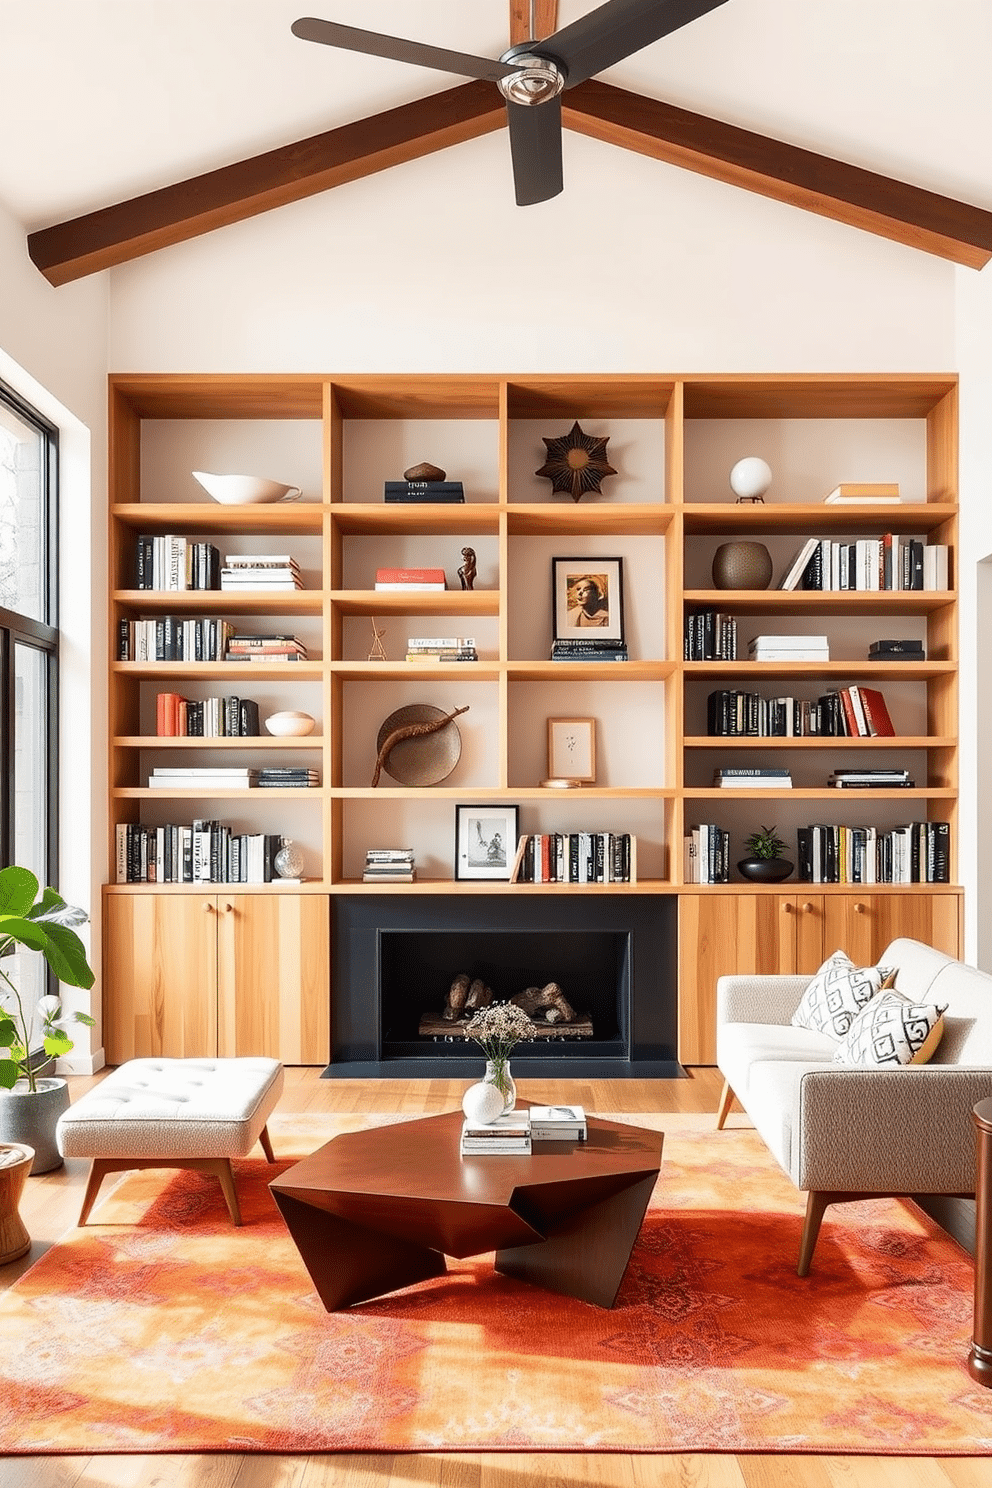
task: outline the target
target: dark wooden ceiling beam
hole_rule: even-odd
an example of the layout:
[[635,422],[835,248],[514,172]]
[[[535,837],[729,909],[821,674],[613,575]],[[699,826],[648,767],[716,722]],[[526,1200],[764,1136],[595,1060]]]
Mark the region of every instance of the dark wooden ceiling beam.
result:
[[563,124],[580,133],[781,201],[973,268],[981,268],[992,256],[992,212],[791,145],[590,79],[561,95]]
[[535,0],[534,7],[535,16],[534,37],[531,36],[530,19],[530,0],[510,0],[510,44],[514,45],[532,39],[543,39],[551,35],[557,28],[558,0]]
[[507,123],[503,98],[489,82],[474,81],[460,86],[85,215],[29,234],[28,251],[34,265],[56,286],[385,169],[502,128]]

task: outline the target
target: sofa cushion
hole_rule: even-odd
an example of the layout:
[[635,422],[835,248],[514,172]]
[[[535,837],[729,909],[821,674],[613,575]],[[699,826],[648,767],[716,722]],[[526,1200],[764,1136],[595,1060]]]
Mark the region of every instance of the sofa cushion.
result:
[[823,963],[807,987],[791,1021],[794,1026],[808,1029],[830,1036],[837,1042],[846,1035],[854,1018],[891,979],[895,968],[878,966],[857,968],[844,951],[838,950]]
[[755,1065],[779,1062],[790,1065],[829,1064],[836,1048],[836,1041],[816,1031],[777,1024],[728,1023],[717,1026],[717,1064],[734,1091],[744,1103],[749,1092],[751,1070]]
[[883,990],[854,1019],[846,1035],[834,1054],[834,1063],[857,1066],[889,1066],[927,1063],[932,1056],[943,1034],[945,1005],[912,1003],[895,992]]

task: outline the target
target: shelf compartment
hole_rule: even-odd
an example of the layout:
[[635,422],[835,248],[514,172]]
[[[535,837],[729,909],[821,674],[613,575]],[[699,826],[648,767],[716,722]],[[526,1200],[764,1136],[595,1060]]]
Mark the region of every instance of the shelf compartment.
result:
[[440,680],[449,681],[461,678],[471,681],[496,681],[501,673],[499,664],[491,661],[438,663],[433,664],[399,661],[340,661],[329,664],[331,671],[345,680],[380,681]]
[[321,615],[323,608],[323,591],[308,589],[295,589],[275,592],[244,590],[187,590],[177,591],[155,590],[115,590],[112,597],[115,603],[133,610],[140,610],[148,614],[188,613],[192,615]]
[[311,500],[307,502],[235,505],[190,503],[131,502],[119,504],[112,508],[111,515],[114,520],[137,533],[183,533],[265,536],[275,534],[288,537],[321,535],[324,516],[331,508]]
[[216,679],[245,680],[252,678],[268,681],[303,681],[318,682],[323,679],[324,665],[318,658],[305,662],[240,663],[236,662],[154,662],[112,661],[111,672],[116,675],[151,681],[172,679],[197,680],[212,682]]
[[295,800],[310,798],[319,799],[323,794],[323,787],[296,788],[270,787],[235,789],[224,789],[213,787],[177,787],[173,789],[142,787],[112,787],[110,794],[113,799],[161,800],[194,799],[252,800],[256,802],[260,799]]
[[324,742],[323,736],[312,734],[304,736],[280,737],[265,734],[249,736],[221,736],[217,737],[138,735],[119,736],[112,738],[111,744],[113,748],[148,750],[172,749],[215,750],[251,750],[322,749]]
[[832,591],[732,590],[685,590],[684,604],[740,614],[794,615],[812,616],[838,614],[902,616],[931,614],[955,602],[954,591],[912,591],[836,590]]
[[554,884],[525,884],[494,881],[416,880],[412,883],[390,885],[370,884],[349,878],[325,886],[331,893],[388,894],[498,894],[504,893],[521,894],[651,894],[661,892],[675,892],[675,886],[667,880],[641,880],[635,883],[577,884],[572,883]]
[[803,662],[786,663],[743,661],[717,661],[683,662],[682,667],[687,679],[745,679],[751,681],[783,679],[819,683],[837,679],[917,682],[955,676],[956,668],[953,663],[945,661],[894,663],[890,665],[865,660],[838,660],[819,663]]
[[631,534],[662,535],[668,531],[674,519],[674,508],[666,505],[645,503],[599,504],[562,506],[516,503],[508,508],[507,524],[510,535],[546,535],[563,536],[589,534]]
[[953,376],[919,376],[915,374],[893,374],[880,378],[874,374],[854,375],[797,374],[784,377],[776,375],[732,374],[712,377],[688,375],[684,381],[684,411],[686,420],[775,419],[925,419],[958,384]]
[[831,787],[794,787],[782,789],[756,788],[737,789],[717,787],[685,788],[684,795],[686,801],[703,799],[712,800],[740,800],[771,799],[777,802],[788,800],[852,801],[875,800],[956,799],[956,791],[942,787],[924,787],[883,789],[874,787],[860,790]]
[[932,532],[959,513],[958,505],[950,503],[924,503],[825,505],[810,503],[695,503],[686,503],[683,509],[684,528],[686,535],[810,534],[811,527],[817,534],[856,532],[875,534],[884,531],[904,533]]
[[499,590],[469,591],[450,590],[438,591],[417,591],[331,590],[329,597],[334,608],[341,614],[373,617],[383,614],[487,616],[499,614]]
[[585,662],[546,661],[515,661],[505,664],[509,681],[552,681],[557,682],[591,680],[641,681],[663,681],[674,674],[676,663],[663,661]]
[[395,786],[381,786],[374,788],[352,787],[332,788],[329,793],[334,798],[365,800],[388,798],[408,800],[422,800],[426,797],[457,800],[474,800],[512,803],[519,800],[550,802],[589,800],[672,799],[676,794],[675,789],[662,787],[600,788],[592,786],[567,791],[553,788],[529,787],[452,787],[438,786],[418,788],[406,788]]

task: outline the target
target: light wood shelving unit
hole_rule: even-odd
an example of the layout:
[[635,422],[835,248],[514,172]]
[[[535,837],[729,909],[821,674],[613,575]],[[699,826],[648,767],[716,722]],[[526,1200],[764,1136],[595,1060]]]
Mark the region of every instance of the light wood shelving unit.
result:
[[[433,895],[618,893],[678,895],[680,924],[679,1055],[687,1064],[713,1061],[715,977],[725,970],[812,969],[839,944],[870,959],[894,933],[917,933],[957,954],[961,941],[961,893],[957,883],[957,593],[719,591],[708,586],[714,546],[737,536],[767,542],[775,562],[773,585],[807,536],[878,535],[893,529],[950,545],[953,577],[957,534],[957,382],[952,376],[356,375],[140,375],[110,378],[109,647],[122,619],[172,614],[234,618],[242,629],[292,629],[307,641],[310,660],[291,664],[110,662],[109,862],[117,823],[214,817],[250,831],[282,832],[304,845],[306,881],[299,885],[108,884],[105,897],[106,1046],[112,1063],[136,1053],[271,1053],[291,1064],[328,1061],[329,898],[340,893]],[[681,840],[693,821],[715,820],[730,827],[736,850],[761,818],[789,835],[806,820],[899,822],[910,815],[951,823],[950,885],[684,885]],[[541,886],[453,881],[454,803],[519,803],[522,831],[629,830],[638,836],[639,881],[633,885]],[[718,686],[823,690],[856,682],[893,689],[896,739],[721,739],[705,735],[705,695]],[[294,551],[308,587],[285,595],[134,590],[134,538],[168,531],[215,541],[222,551]],[[550,555],[623,556],[630,663],[551,663]],[[460,720],[463,756],[452,778],[430,790],[370,785],[376,730],[391,710],[415,700],[471,708]],[[262,716],[281,707],[306,708],[319,722],[307,739],[161,739],[153,736],[156,691],[259,696]],[[706,606],[736,614],[741,631],[787,628],[831,634],[831,661],[822,665],[682,660],[683,615]],[[167,793],[146,784],[152,764],[303,762],[321,769],[320,789]],[[542,437],[564,434],[574,421],[610,439],[609,459],[619,472],[578,505],[533,474],[544,459]],[[596,716],[601,774],[595,786],[568,794],[541,788],[546,716]],[[233,507],[200,500],[192,469],[248,470],[303,485],[297,503]],[[420,459],[431,459],[465,482],[465,505],[384,505],[381,484]],[[432,594],[374,592],[376,565],[445,566],[452,586],[464,543],[479,551],[477,588]],[[824,784],[832,765],[913,760],[914,790],[840,793]],[[713,765],[747,758],[790,765],[798,779],[790,792],[712,789]],[[418,882],[385,890],[360,882],[365,847],[400,841],[418,852]],[[414,633],[476,633],[479,662],[430,666],[405,662],[405,635]],[[905,493],[901,506],[825,507],[821,498],[839,480],[896,478]],[[728,501],[730,465],[747,453],[765,453],[775,476],[763,506]],[[866,660],[868,634],[923,637],[926,662],[883,665]],[[387,627],[387,661],[367,661],[373,618]]]

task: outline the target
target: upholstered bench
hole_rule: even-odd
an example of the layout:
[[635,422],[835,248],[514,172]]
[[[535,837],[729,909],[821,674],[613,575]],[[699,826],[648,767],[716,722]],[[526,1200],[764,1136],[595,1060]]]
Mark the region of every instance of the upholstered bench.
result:
[[56,1139],[63,1157],[90,1157],[92,1164],[78,1223],[84,1225],[107,1173],[154,1167],[195,1168],[219,1178],[235,1226],[242,1222],[230,1159],[247,1155],[258,1140],[269,1162],[275,1161],[266,1124],[283,1088],[283,1066],[276,1060],[264,1058],[196,1059],[146,1059],[125,1062],[75,1103],[58,1120]]

